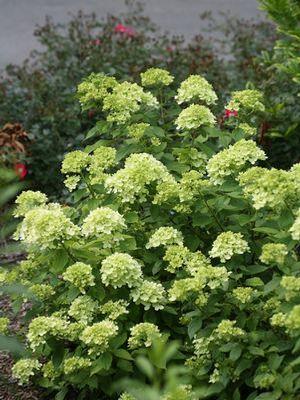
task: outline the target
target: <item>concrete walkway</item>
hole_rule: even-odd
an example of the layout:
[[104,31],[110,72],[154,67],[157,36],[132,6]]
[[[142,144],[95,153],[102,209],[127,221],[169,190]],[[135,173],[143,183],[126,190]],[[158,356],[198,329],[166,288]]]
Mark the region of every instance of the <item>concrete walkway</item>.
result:
[[[17,63],[21,61],[28,55],[29,51],[36,47],[36,41],[33,35],[33,31],[36,24],[42,24],[46,15],[50,15],[58,22],[62,22],[68,20],[70,12],[75,14],[80,8],[87,12],[95,12],[100,16],[109,13],[118,13],[125,10],[124,0],[26,0],[0,0],[0,68],[2,68],[8,63]],[[200,25],[199,14],[210,9],[215,13],[228,10],[234,15],[247,18],[255,17],[259,14],[256,0],[146,0],[146,14],[150,16],[154,22],[161,26],[164,30],[186,35],[188,37],[200,31]]]

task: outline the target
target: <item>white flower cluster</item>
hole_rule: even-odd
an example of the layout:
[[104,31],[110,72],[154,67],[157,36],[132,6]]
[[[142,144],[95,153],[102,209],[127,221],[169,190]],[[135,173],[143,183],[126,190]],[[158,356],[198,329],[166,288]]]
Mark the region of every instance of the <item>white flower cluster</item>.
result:
[[217,96],[212,86],[206,79],[199,75],[190,75],[187,79],[182,82],[178,90],[177,94],[176,99],[179,104],[186,102],[196,101],[200,101],[208,105],[215,104],[216,100],[217,100]]
[[92,267],[91,266],[81,262],[76,262],[76,263],[68,267],[62,276],[64,280],[69,282],[71,283],[81,291],[81,293],[85,293],[87,288],[88,288],[95,285],[94,278],[92,271]]
[[15,202],[17,206],[14,212],[15,217],[25,216],[26,213],[34,208],[45,205],[47,201],[47,196],[39,191],[33,191],[29,190],[27,191],[23,191],[17,198]]
[[120,253],[114,253],[106,258],[102,261],[101,270],[101,278],[103,283],[107,286],[111,285],[112,287],[117,288],[127,285],[129,287],[135,286],[141,279],[142,275],[141,265],[134,259],[128,254]]
[[160,227],[152,234],[146,246],[147,249],[154,248],[161,246],[176,245],[183,245],[183,237],[181,232],[176,229],[172,227]]
[[107,319],[89,326],[84,329],[80,337],[80,339],[85,345],[89,347],[88,354],[101,354],[106,351],[109,345],[109,341],[117,335],[118,331],[118,326],[112,321]]
[[130,329],[131,335],[130,333],[130,338],[128,340],[128,345],[130,349],[134,349],[139,348],[144,346],[149,348],[152,344],[154,339],[160,338],[161,334],[157,326],[151,323],[143,322],[145,323],[140,323],[134,326]]
[[242,254],[250,250],[247,242],[243,238],[242,233],[234,233],[230,231],[221,233],[214,242],[211,250],[209,253],[212,258],[218,258],[219,256],[221,262],[223,263],[232,258],[236,254]]
[[156,310],[163,309],[167,301],[166,298],[166,293],[164,288],[161,283],[148,280],[144,279],[146,280],[141,281],[138,286],[133,289],[130,294],[133,300],[137,304],[142,304],[147,311],[152,307]]

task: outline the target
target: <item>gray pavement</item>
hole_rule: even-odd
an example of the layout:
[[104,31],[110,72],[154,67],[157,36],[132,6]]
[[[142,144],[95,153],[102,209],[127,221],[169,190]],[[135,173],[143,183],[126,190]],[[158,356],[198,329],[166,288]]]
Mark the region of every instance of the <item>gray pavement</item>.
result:
[[[17,63],[21,61],[28,55],[29,51],[37,46],[33,33],[35,25],[43,23],[46,15],[50,15],[58,22],[63,22],[69,19],[69,12],[76,13],[80,8],[86,12],[96,12],[98,16],[103,16],[107,13],[118,13],[125,10],[124,0],[78,0],[0,0],[0,68],[2,68],[8,63]],[[146,14],[150,16],[152,20],[164,29],[174,33],[186,35],[188,37],[200,31],[200,25],[199,14],[205,11],[210,10],[215,13],[228,10],[234,15],[247,18],[255,17],[259,14],[257,0],[146,0]]]

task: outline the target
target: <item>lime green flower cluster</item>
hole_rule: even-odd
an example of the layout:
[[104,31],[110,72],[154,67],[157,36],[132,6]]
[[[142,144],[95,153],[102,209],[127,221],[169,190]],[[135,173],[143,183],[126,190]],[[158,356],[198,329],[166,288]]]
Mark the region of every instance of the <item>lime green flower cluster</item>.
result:
[[17,206],[14,212],[14,216],[16,217],[25,216],[26,213],[32,209],[36,208],[37,207],[45,205],[47,201],[47,196],[39,191],[33,191],[29,190],[27,191],[23,191],[17,198],[15,202]]
[[165,261],[169,264],[168,265],[166,269],[168,272],[175,273],[186,263],[190,254],[190,252],[186,247],[178,245],[172,245],[167,247],[166,252],[163,259]]
[[86,324],[92,321],[97,307],[97,302],[92,299],[91,297],[85,295],[75,298],[72,302],[68,311],[68,315],[72,317],[77,321],[81,323]]
[[128,128],[128,136],[134,139],[139,140],[144,136],[146,129],[150,127],[150,124],[148,123],[137,123],[130,125]]
[[265,111],[265,107],[263,103],[263,95],[260,91],[256,90],[246,89],[247,90],[237,91],[233,92],[231,98],[230,102],[227,104],[226,109],[230,110],[234,110],[238,111],[241,110],[245,113],[263,112]]
[[214,185],[218,185],[223,183],[227,177],[235,176],[248,164],[253,164],[259,160],[264,160],[266,157],[264,151],[257,147],[254,141],[242,139],[224,150],[219,152],[210,159],[207,164],[207,171],[211,181]]
[[197,396],[192,392],[192,389],[190,385],[179,385],[175,388],[168,391],[164,396],[163,394],[162,400],[179,400],[177,399],[184,400],[196,400]]
[[203,290],[205,286],[206,282],[205,277],[200,275],[195,276],[197,277],[179,279],[174,281],[171,287],[168,292],[169,300],[170,302],[180,301],[182,302],[187,300],[195,294],[200,295]]
[[117,319],[121,316],[129,313],[128,309],[127,308],[129,305],[129,303],[123,300],[114,301],[110,300],[99,307],[99,311],[103,314],[108,316],[106,317],[113,321]]
[[300,240],[300,210],[298,210],[296,219],[295,220],[292,226],[289,231],[290,231],[291,235],[294,240]]
[[92,271],[92,267],[89,265],[82,262],[76,262],[76,263],[68,267],[62,276],[64,280],[69,282],[73,284],[75,287],[79,289],[81,293],[85,293],[87,288],[88,288],[95,285],[94,277]]
[[256,293],[254,289],[250,287],[238,287],[232,290],[232,295],[238,302],[242,304],[246,304],[251,302],[255,293]]
[[65,241],[72,238],[78,237],[80,233],[80,229],[75,225],[72,222],[65,214],[61,206],[57,204],[53,204],[46,207],[41,207],[35,208],[27,212],[15,235],[15,239],[24,241],[25,244],[29,246],[35,246],[42,249],[52,249],[61,247],[64,242]]
[[88,354],[97,354],[95,355],[101,354],[106,351],[109,345],[110,340],[116,336],[118,332],[118,326],[112,321],[107,319],[89,326],[84,329],[79,339],[83,342],[83,344],[89,347]]
[[37,317],[33,319],[29,325],[29,330],[27,336],[31,349],[35,351],[38,347],[46,343],[46,339],[50,336],[60,338],[64,338],[67,336],[68,322],[58,317],[51,316],[47,317],[41,316],[42,317]]
[[65,374],[71,374],[73,373],[89,367],[93,364],[92,363],[89,359],[81,357],[75,356],[64,359],[63,370]]
[[103,101],[103,100],[112,89],[117,85],[117,80],[113,77],[107,76],[101,73],[93,73],[85,79],[78,86],[78,92],[77,90],[79,100],[84,109],[88,109],[94,107]]
[[108,207],[100,207],[91,211],[88,215],[84,220],[82,226],[82,234],[87,238],[96,238],[101,240],[104,247],[111,247],[113,243],[118,243],[120,239],[120,234],[126,227],[125,221],[122,215]]
[[228,342],[232,340],[234,338],[243,338],[246,334],[246,332],[240,328],[235,326],[236,325],[236,321],[228,320],[222,320],[214,330],[212,334],[213,337],[217,340],[223,342]]
[[52,286],[48,284],[35,284],[29,287],[30,291],[39,299],[43,301],[47,300],[48,299],[55,294],[55,292]]
[[264,245],[263,245],[261,254],[260,259],[262,262],[268,265],[271,264],[277,264],[281,265],[284,263],[286,255],[288,254],[288,250],[286,245],[281,243],[268,243]]
[[176,229],[172,227],[160,227],[152,234],[146,246],[147,249],[154,248],[161,246],[178,245],[183,245],[183,236],[181,232]]
[[158,107],[158,102],[156,98],[149,92],[145,92],[142,87],[134,83],[126,82],[118,84],[113,88],[112,92],[106,95],[103,101],[103,110],[108,112],[107,121],[112,122],[119,124],[124,124],[130,120],[132,115],[138,112],[145,107],[154,109]]
[[146,198],[149,192],[147,187],[154,182],[158,183],[174,179],[163,164],[151,155],[146,153],[142,153],[138,154],[133,154],[126,159],[124,167],[111,176],[106,179],[105,186],[108,191],[109,192],[117,194],[121,198],[122,202],[126,202],[133,203],[138,198],[141,202],[146,200]]
[[201,127],[210,127],[215,125],[216,120],[214,116],[210,110],[206,106],[195,104],[193,104],[188,107],[182,110],[179,115],[175,121],[175,124],[178,130],[193,130],[197,129]]
[[82,178],[78,175],[73,175],[69,176],[64,180],[64,184],[69,191],[71,192],[75,190],[78,186],[79,183],[81,179]]
[[208,105],[215,104],[217,99],[217,96],[212,86],[206,79],[199,75],[192,75],[185,79],[181,84],[178,90],[177,95],[175,98],[179,104],[186,102],[200,102],[204,103]]
[[290,203],[294,204],[298,197],[298,189],[292,175],[289,171],[279,170],[273,168],[269,170],[261,167],[253,167],[240,174],[238,178],[239,183],[243,189],[244,195],[248,198],[250,198],[253,203],[253,207],[258,210],[265,207],[276,210],[286,208],[286,203]]
[[255,136],[257,133],[257,129],[254,127],[253,127],[246,123],[240,123],[238,127],[244,132],[247,137]]
[[255,376],[253,380],[253,381],[255,388],[265,389],[272,388],[274,383],[277,378],[277,375],[273,372],[270,369],[267,365],[261,365],[256,372]]
[[124,392],[119,398],[118,400],[136,400],[136,398],[130,394],[126,392]]
[[160,332],[158,327],[152,323],[143,322],[145,323],[140,323],[134,326],[130,329],[130,336],[128,340],[128,345],[130,349],[134,349],[142,347],[150,347],[155,339],[157,339],[161,337],[162,336]]
[[174,78],[168,71],[160,68],[149,68],[148,70],[143,73],[141,73],[141,82],[143,87],[147,87],[156,86],[160,87],[163,86],[168,86],[173,82]]
[[60,371],[54,367],[54,365],[52,361],[47,361],[42,367],[42,369],[43,377],[50,380],[54,380],[55,378],[59,377],[60,373]]
[[166,298],[166,293],[164,288],[161,283],[148,280],[145,279],[138,284],[131,292],[130,294],[133,300],[137,304],[142,304],[145,310],[149,310],[152,306],[155,310],[159,310],[163,309],[167,301]]
[[35,375],[35,371],[38,371],[41,367],[41,365],[38,360],[30,359],[20,359],[20,360],[16,362],[12,368],[12,371],[13,377],[17,379],[20,383],[21,384],[27,384],[29,381],[30,377]]
[[283,276],[280,283],[281,285],[285,290],[285,297],[287,301],[300,296],[300,277],[290,276]]
[[94,150],[91,156],[90,163],[88,170],[90,174],[90,181],[92,185],[96,184],[103,183],[108,175],[104,172],[116,164],[116,149],[107,146],[101,146]]
[[221,263],[225,263],[226,261],[231,259],[234,255],[239,254],[243,254],[248,251],[249,251],[249,247],[247,242],[243,239],[243,235],[240,233],[234,233],[231,231],[226,231],[228,232],[223,232],[218,236],[214,242],[211,250],[209,253],[212,258],[220,258]]
[[89,154],[79,150],[78,150],[71,152],[66,155],[62,163],[61,173],[66,174],[71,174],[69,173],[79,174],[88,166],[90,162],[90,158]]
[[10,320],[9,322],[9,318],[5,317],[0,317],[0,334],[3,335],[7,334],[8,332],[8,327]]
[[102,261],[101,270],[101,279],[105,286],[109,286],[110,285],[114,288],[118,288],[126,285],[129,287],[135,286],[141,279],[142,275],[141,265],[133,258],[129,254],[121,253],[114,253],[106,258]]

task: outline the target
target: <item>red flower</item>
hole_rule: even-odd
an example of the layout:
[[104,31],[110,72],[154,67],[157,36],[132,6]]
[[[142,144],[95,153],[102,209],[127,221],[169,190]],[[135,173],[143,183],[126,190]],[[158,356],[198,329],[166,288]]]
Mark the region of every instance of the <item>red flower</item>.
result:
[[27,174],[28,172],[26,165],[22,163],[18,163],[14,165],[14,169],[16,173],[19,177],[20,180],[23,180]]
[[224,116],[225,118],[236,117],[238,116],[238,114],[237,110],[233,110],[225,109],[225,114]]
[[124,34],[129,37],[132,37],[136,35],[136,31],[132,27],[126,26],[120,23],[115,26],[114,31],[115,33],[119,33]]

